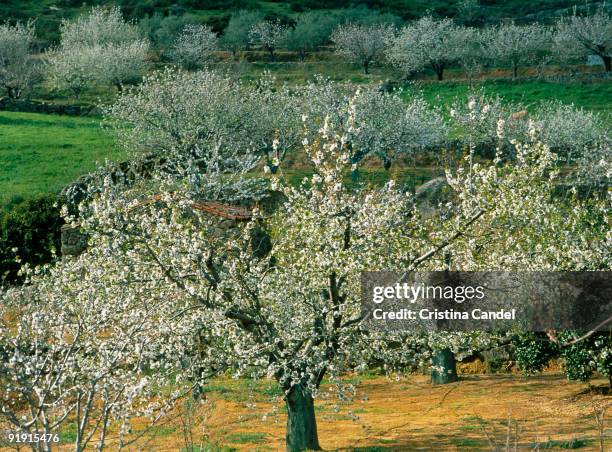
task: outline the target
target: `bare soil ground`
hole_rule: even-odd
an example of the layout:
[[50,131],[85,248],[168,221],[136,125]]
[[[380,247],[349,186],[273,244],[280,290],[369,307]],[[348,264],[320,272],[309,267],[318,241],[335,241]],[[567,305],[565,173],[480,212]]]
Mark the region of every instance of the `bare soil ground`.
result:
[[[566,450],[601,451],[600,436],[604,441],[603,450],[612,452],[612,395],[605,379],[595,379],[590,384],[567,381],[559,371],[549,371],[539,376],[523,377],[515,373],[500,375],[467,374],[478,369],[473,366],[469,369],[459,369],[463,374],[459,382],[432,387],[427,376],[415,375],[390,378],[375,375],[347,376],[341,384],[356,386],[357,391],[342,399],[337,397],[330,384],[323,385],[321,393],[316,402],[319,436],[322,449],[329,451],[381,452],[394,451],[463,451]],[[130,451],[186,452],[283,451],[286,415],[281,393],[272,381],[255,381],[222,377],[209,382],[202,402],[187,401],[164,424],[155,426],[145,437],[126,449]],[[71,431],[60,432],[63,444],[53,450],[70,451]],[[601,435],[595,416],[605,406],[609,406]],[[111,432],[107,446],[114,451],[117,441],[116,432]],[[143,420],[134,420],[131,434],[137,434],[144,424]],[[1,451],[28,449],[20,449],[0,447]]]
[[[439,451],[505,450],[507,440],[512,445],[516,442],[521,450],[567,449],[600,450],[598,429],[594,414],[599,407],[612,402],[604,380],[595,380],[589,385],[577,382],[569,382],[558,372],[526,378],[515,375],[464,375],[459,383],[432,387],[427,376],[413,376],[391,379],[381,376],[350,379],[349,383],[357,383],[358,389],[350,401],[341,401],[330,395],[329,387],[324,387],[322,396],[316,401],[320,443],[325,450],[388,451],[434,450]],[[285,410],[278,393],[271,382],[250,383],[228,379],[217,379],[211,386],[205,402],[195,413],[192,432],[195,450],[282,451],[284,447]],[[182,425],[185,415],[176,418],[147,443],[139,446],[140,450],[173,451],[186,450]],[[612,423],[609,419],[604,426],[605,450],[612,450]]]

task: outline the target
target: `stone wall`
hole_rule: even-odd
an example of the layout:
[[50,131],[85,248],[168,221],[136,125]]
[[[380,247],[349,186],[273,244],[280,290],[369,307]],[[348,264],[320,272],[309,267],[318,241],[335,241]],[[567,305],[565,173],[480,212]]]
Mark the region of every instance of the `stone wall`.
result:
[[73,116],[82,116],[99,114],[97,107],[90,105],[53,104],[30,100],[5,98],[0,98],[0,110],[16,112],[24,112],[50,114],[68,115]]

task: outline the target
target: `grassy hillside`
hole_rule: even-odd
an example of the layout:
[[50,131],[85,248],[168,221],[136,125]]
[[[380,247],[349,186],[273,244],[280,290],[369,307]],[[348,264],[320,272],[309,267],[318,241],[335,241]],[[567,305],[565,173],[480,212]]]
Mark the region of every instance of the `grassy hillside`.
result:
[[[600,113],[610,121],[612,112],[612,83],[608,82],[598,83],[559,83],[541,80],[525,80],[513,82],[508,80],[492,80],[479,84],[488,95],[498,95],[507,101],[524,104],[528,107],[533,107],[544,101],[558,100],[567,104],[571,104]],[[428,101],[433,104],[446,104],[450,102],[456,97],[465,98],[470,90],[469,84],[461,83],[451,83],[427,83],[415,84],[415,88],[420,90]]]
[[[93,5],[106,4],[119,4],[126,15],[134,20],[157,12],[162,14],[191,15],[194,19],[214,25],[220,32],[234,9],[252,9],[261,11],[267,15],[280,17],[289,21],[297,16],[300,12],[312,9],[333,9],[355,7],[367,7],[393,13],[407,20],[423,16],[429,11],[436,15],[454,17],[460,14],[458,0],[269,0],[113,0],[1,0],[0,5],[0,19],[20,20],[35,19],[44,41],[55,41],[58,36],[57,31],[62,18],[72,17]],[[480,0],[480,9],[475,14],[474,19],[476,23],[494,22],[510,18],[519,22],[536,20],[549,21],[561,14],[569,13],[575,4],[584,9],[584,2],[575,0]],[[591,1],[591,7],[603,2]]]
[[119,158],[121,154],[113,145],[112,141],[99,126],[99,119],[24,113],[0,112],[0,205],[4,205],[9,201],[28,197],[36,194],[57,192],[67,184],[81,175],[94,169],[97,161]]

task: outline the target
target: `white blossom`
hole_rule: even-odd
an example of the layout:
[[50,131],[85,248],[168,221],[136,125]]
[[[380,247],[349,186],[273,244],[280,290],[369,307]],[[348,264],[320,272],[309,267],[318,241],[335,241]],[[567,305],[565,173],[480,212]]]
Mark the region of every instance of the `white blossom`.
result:
[[348,60],[361,64],[366,74],[373,63],[378,63],[384,61],[385,51],[388,41],[394,36],[394,28],[390,25],[381,24],[369,25],[347,24],[339,26],[332,34],[331,39],[337,52]]
[[35,28],[33,22],[29,22],[25,24],[18,23],[13,26],[8,23],[0,24],[0,88],[6,91],[7,95],[12,98],[18,98],[29,91],[38,79],[40,74],[40,69],[35,60],[33,54],[33,49],[35,41]]
[[170,55],[171,59],[185,69],[192,70],[202,68],[211,58],[218,45],[218,38],[215,32],[209,26],[189,24],[185,26],[170,48]]

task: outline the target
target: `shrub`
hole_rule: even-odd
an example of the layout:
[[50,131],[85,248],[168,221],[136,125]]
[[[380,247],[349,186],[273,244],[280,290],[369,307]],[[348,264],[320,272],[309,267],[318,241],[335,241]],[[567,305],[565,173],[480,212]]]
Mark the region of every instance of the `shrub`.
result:
[[58,209],[55,205],[56,197],[48,194],[40,197],[22,201],[12,205],[0,213],[0,284],[19,282],[18,272],[22,264],[39,265],[52,261],[60,248],[60,229],[63,222]]
[[549,50],[551,43],[551,38],[549,30],[547,28],[537,24],[532,25],[520,26],[513,23],[503,24],[488,30],[485,34],[486,37],[485,42],[487,58],[495,62],[500,62],[511,66],[513,73],[513,77],[517,77],[519,66],[527,66],[537,62],[543,52]]
[[520,368],[524,373],[529,374],[540,372],[550,360],[558,354],[558,349],[547,337],[544,333],[527,333],[516,336],[513,340],[515,347],[515,356]]
[[[573,380],[588,381],[594,372],[599,372],[610,379],[612,384],[612,338],[609,333],[602,332],[592,336],[585,340],[566,347],[562,349],[561,355],[565,360],[566,374],[569,380]],[[561,337],[568,341],[572,340],[576,335],[566,332]]]

